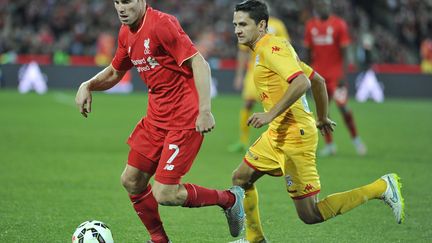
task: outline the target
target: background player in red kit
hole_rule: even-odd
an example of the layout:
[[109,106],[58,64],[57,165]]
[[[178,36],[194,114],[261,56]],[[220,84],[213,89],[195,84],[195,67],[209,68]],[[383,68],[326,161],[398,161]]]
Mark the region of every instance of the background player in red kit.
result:
[[[153,9],[147,5],[145,0],[115,0],[114,4],[122,24],[119,33],[117,50],[111,64],[88,81],[82,83],[76,95],[76,102],[83,116],[87,117],[91,110],[92,97],[90,92],[109,89],[121,80],[126,71],[135,66],[149,89],[147,117],[141,119],[128,139],[130,150],[126,167],[121,177],[122,184],[128,192],[134,208],[151,236],[150,242],[165,243],[169,241],[158,212],[158,204],[171,206],[196,207],[218,205],[224,209],[232,236],[238,236],[242,230],[244,217],[243,204],[244,191],[239,187],[234,187],[229,190],[223,191],[204,188],[193,184],[180,184],[181,177],[188,172],[203,140],[203,133],[209,132],[214,128],[215,122],[211,112],[210,95],[210,68],[183,30],[175,17]],[[148,181],[155,174],[153,189]]]
[[[310,20],[306,23],[305,34],[305,45],[308,50],[309,60],[313,68],[325,78],[329,100],[334,99],[344,119],[344,121],[349,130],[354,145],[358,154],[362,155],[366,154],[366,148],[357,133],[355,122],[351,111],[347,106],[348,94],[347,89],[347,85],[345,81],[348,63],[347,52],[347,48],[351,42],[348,31],[346,22],[342,19],[332,14],[331,13],[331,0],[314,0],[314,8],[318,16]],[[320,152],[321,157],[336,154],[336,147],[333,141],[331,132],[325,135],[326,146]]]

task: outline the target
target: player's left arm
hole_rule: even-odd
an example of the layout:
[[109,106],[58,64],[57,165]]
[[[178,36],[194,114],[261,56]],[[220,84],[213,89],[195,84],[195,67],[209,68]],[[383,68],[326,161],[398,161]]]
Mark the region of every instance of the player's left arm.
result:
[[267,112],[259,113],[254,113],[248,120],[248,125],[258,128],[268,124],[278,116],[288,109],[292,105],[311,87],[310,80],[303,74],[301,74],[292,80],[285,93],[282,97],[272,108],[272,109]]
[[211,98],[210,91],[211,75],[211,71],[209,65],[199,52],[190,58],[186,61],[186,65],[188,65],[192,68],[193,72],[194,80],[196,88],[198,93],[199,99],[199,112],[196,123],[196,131],[203,133],[210,132],[215,126],[215,121],[213,116],[211,112]]

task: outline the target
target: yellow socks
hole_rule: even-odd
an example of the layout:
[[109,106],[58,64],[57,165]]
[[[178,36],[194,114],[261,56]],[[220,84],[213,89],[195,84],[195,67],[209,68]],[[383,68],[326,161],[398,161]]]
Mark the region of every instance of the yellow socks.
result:
[[324,220],[324,221],[331,218],[344,213],[366,202],[371,199],[376,199],[380,198],[385,191],[387,187],[386,183],[383,179],[379,179],[374,182],[368,185],[348,191],[334,194],[328,196],[323,200],[317,203],[317,206]]
[[246,233],[246,238],[250,243],[261,241],[264,237],[264,236],[260,220],[259,210],[258,203],[258,193],[254,185],[245,191],[244,206],[246,217],[245,227]]
[[247,121],[250,115],[250,111],[244,108],[243,107],[240,111],[240,142],[246,147],[250,146],[249,145],[249,128],[247,124]]

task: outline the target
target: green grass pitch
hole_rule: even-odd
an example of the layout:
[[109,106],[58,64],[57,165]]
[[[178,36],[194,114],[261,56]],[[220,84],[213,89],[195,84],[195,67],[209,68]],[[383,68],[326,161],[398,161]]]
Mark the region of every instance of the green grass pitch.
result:
[[[128,147],[124,142],[146,109],[146,96],[142,92],[124,96],[96,93],[93,97],[93,110],[88,119],[82,117],[74,106],[74,91],[52,91],[42,97],[35,94],[21,95],[11,90],[0,90],[0,242],[12,243],[31,242],[69,242],[76,226],[85,220],[94,219],[104,221],[111,227],[115,241],[121,243],[144,242],[149,238],[133,210],[119,179],[127,157]],[[397,225],[389,208],[380,201],[374,200],[344,215],[318,225],[305,225],[297,218],[293,204],[286,192],[283,178],[265,177],[257,183],[260,194],[260,206],[263,225],[267,238],[272,242],[432,242],[431,216],[432,194],[427,187],[431,185],[432,157],[432,100],[409,100],[387,99],[384,104],[350,102],[358,125],[358,129],[369,150],[368,156],[357,157],[339,114],[333,104],[331,113],[338,124],[335,136],[339,152],[336,157],[317,159],[322,186],[321,198],[328,194],[351,189],[370,182],[389,172],[398,172],[402,178],[406,209],[406,224]],[[219,96],[213,102],[213,110],[216,120],[216,130],[208,134],[193,167],[183,181],[220,189],[229,187],[231,174],[242,159],[242,154],[228,153],[226,147],[237,139],[238,110],[242,103],[238,96]],[[232,241],[221,209],[215,207],[192,209],[177,207],[159,207],[165,227],[174,243],[218,243]],[[257,136],[260,132],[255,130],[252,135]]]

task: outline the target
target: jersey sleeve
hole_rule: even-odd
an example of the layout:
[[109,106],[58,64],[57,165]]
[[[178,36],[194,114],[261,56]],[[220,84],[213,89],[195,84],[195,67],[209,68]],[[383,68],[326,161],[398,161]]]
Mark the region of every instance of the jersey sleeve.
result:
[[126,44],[127,40],[127,33],[126,29],[122,28],[121,28],[119,32],[118,39],[118,45],[116,50],[115,55],[111,63],[114,68],[115,69],[119,71],[125,71],[130,69],[133,65],[129,57],[128,52],[128,48]]
[[302,61],[299,62],[299,63],[302,70],[306,76],[310,79],[312,79],[314,75],[314,70],[308,65]]
[[342,47],[347,46],[351,43],[351,39],[349,33],[347,23],[343,20],[341,19],[339,22],[340,37],[339,42],[340,46]]
[[285,80],[290,82],[294,79],[299,75],[303,73],[303,71],[300,66],[298,57],[295,51],[290,44],[286,41],[287,42],[275,42],[270,45],[263,48],[261,55],[264,59],[267,66],[270,70],[272,70]]
[[160,28],[155,30],[156,36],[162,45],[165,50],[174,58],[178,66],[182,66],[183,62],[187,60],[193,56],[198,53],[198,52],[191,40],[181,27],[178,21],[174,16],[168,16],[164,17],[160,23]]

